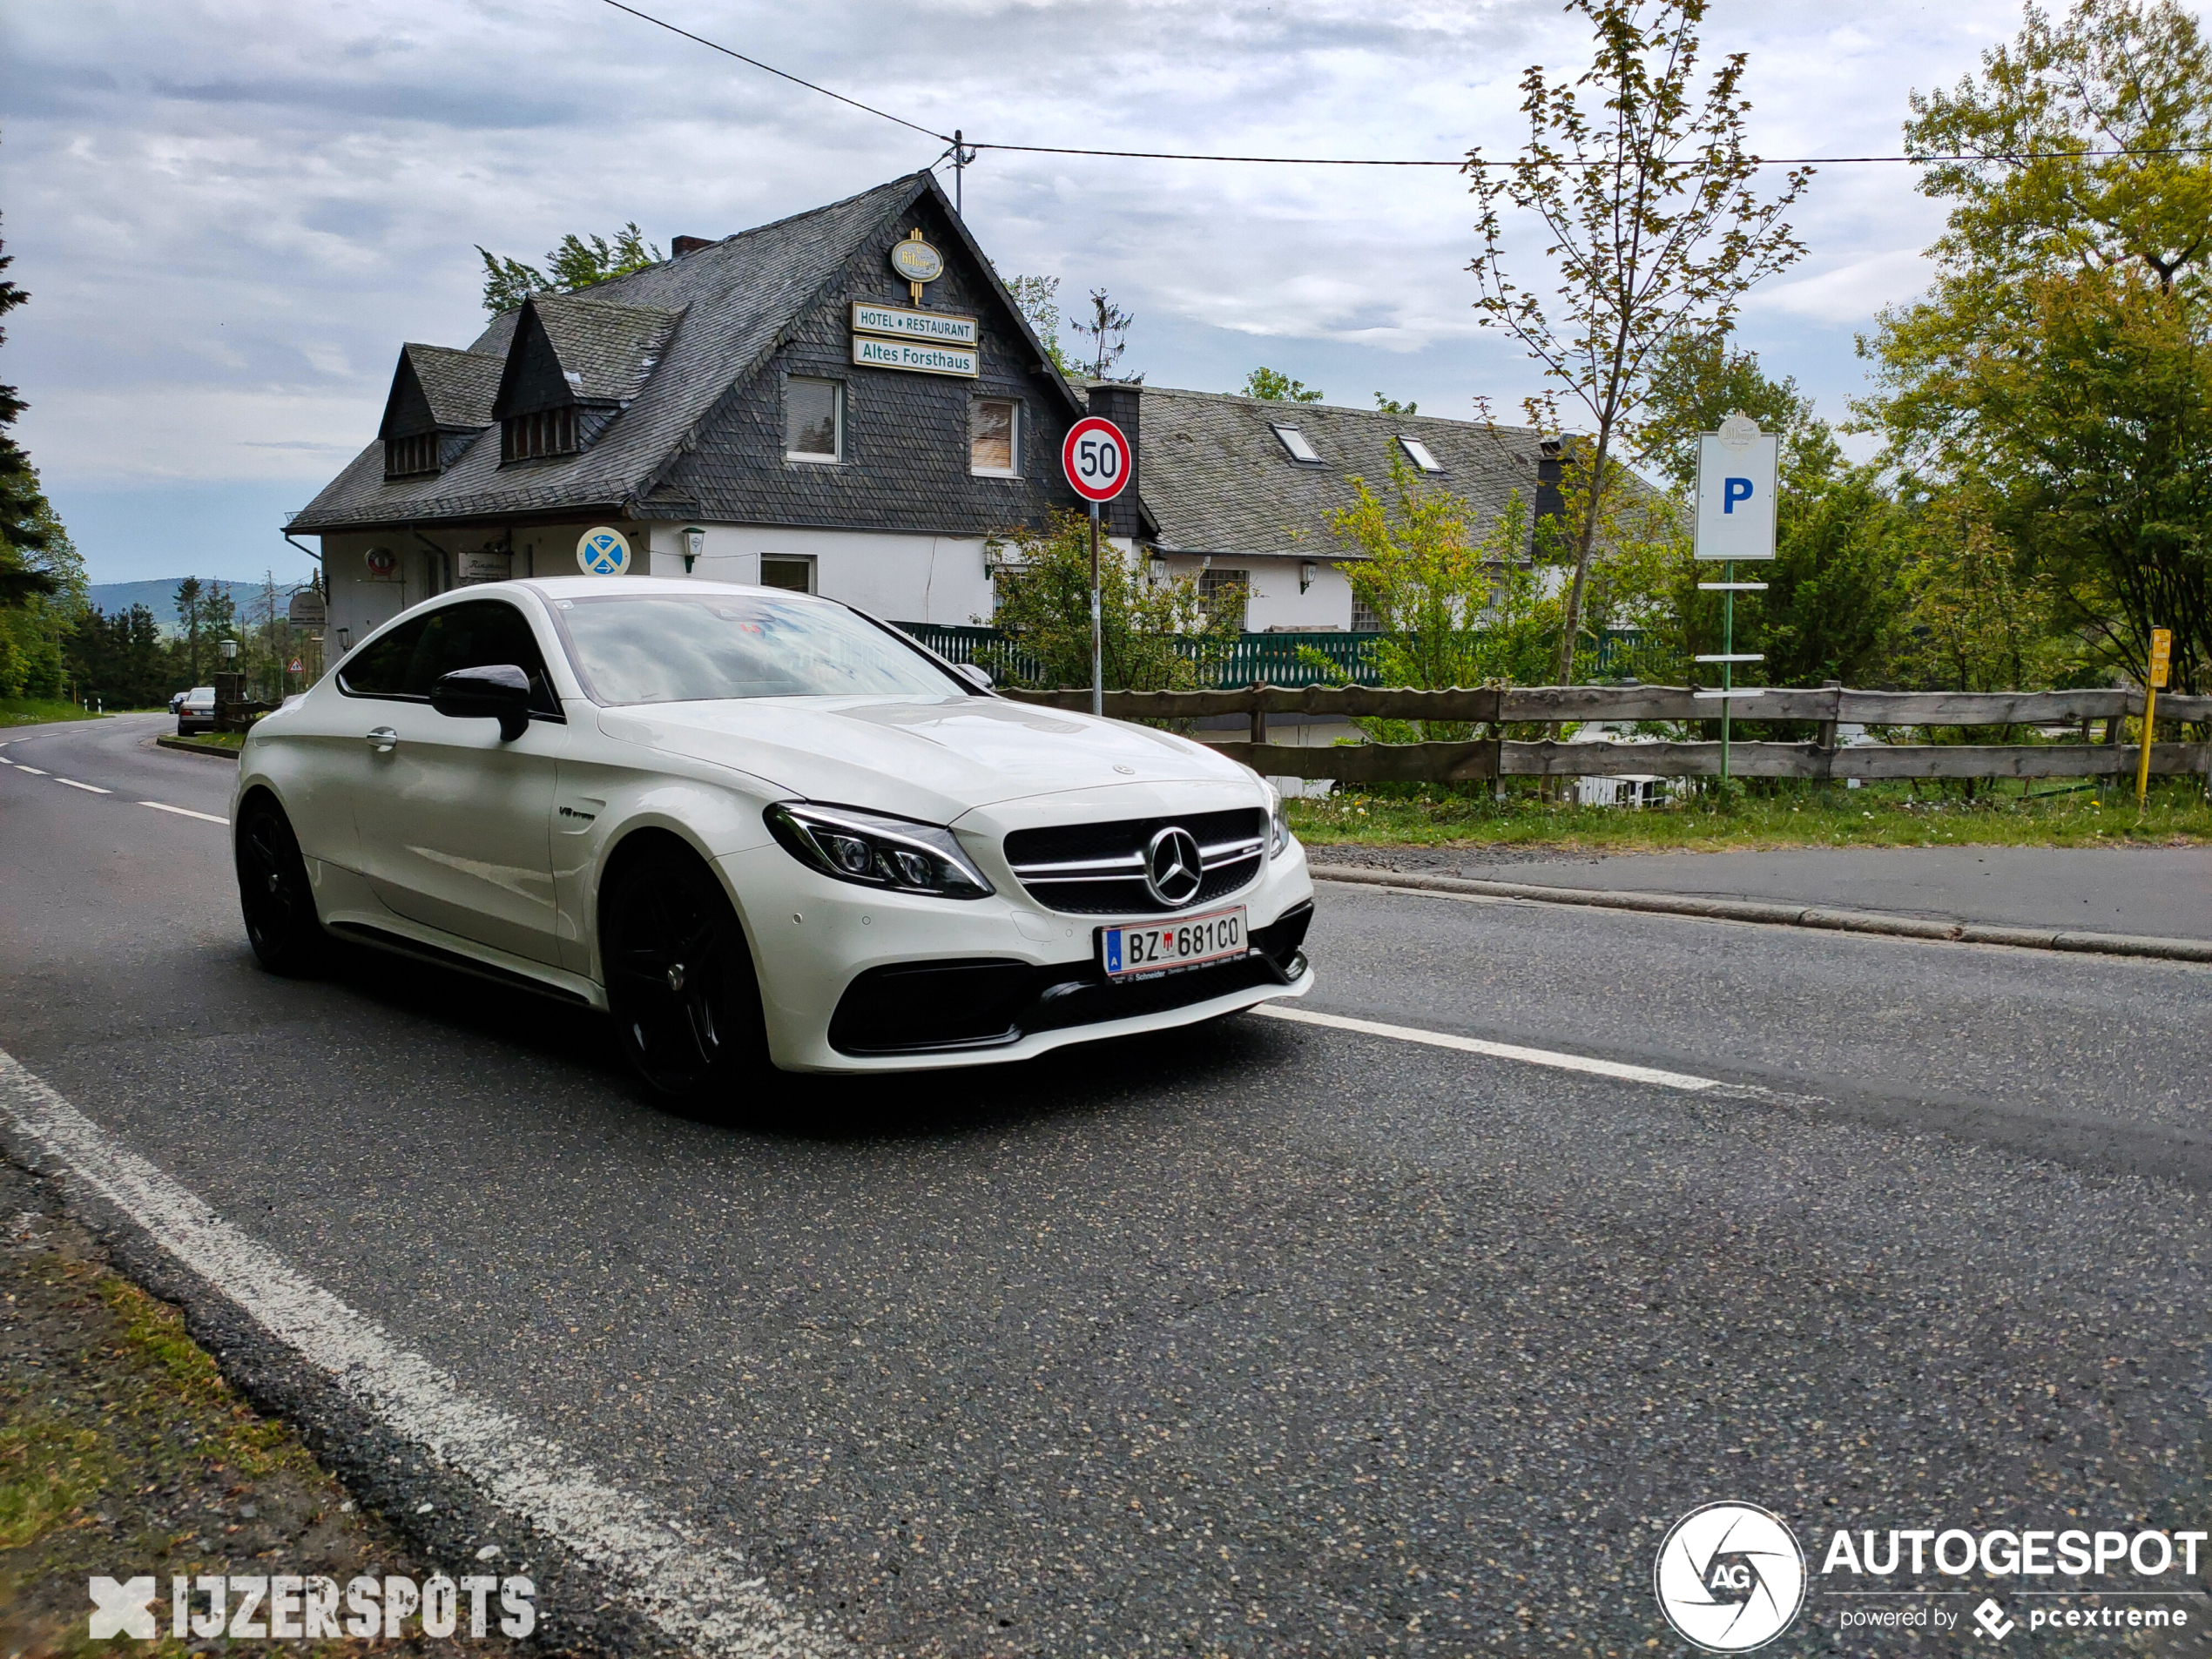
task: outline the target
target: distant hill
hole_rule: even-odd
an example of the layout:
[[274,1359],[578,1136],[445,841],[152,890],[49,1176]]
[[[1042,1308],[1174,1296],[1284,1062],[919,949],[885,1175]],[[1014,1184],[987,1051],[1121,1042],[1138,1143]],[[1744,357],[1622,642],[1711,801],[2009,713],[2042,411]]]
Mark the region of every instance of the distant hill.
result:
[[[92,608],[111,616],[128,611],[133,605],[144,605],[153,614],[158,626],[166,630],[180,626],[174,603],[176,590],[183,577],[167,579],[91,585],[87,590]],[[219,588],[228,592],[242,613],[248,601],[258,595],[263,583],[232,581],[223,582],[203,578],[204,588]],[[291,584],[280,583],[280,593],[287,592]]]

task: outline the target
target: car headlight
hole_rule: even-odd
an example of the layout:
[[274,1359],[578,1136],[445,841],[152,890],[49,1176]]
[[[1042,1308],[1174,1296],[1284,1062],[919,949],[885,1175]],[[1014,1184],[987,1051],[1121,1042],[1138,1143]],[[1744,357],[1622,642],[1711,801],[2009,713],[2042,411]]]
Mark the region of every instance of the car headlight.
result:
[[1270,809],[1270,830],[1269,855],[1271,859],[1280,855],[1291,845],[1291,832],[1288,825],[1284,799],[1279,790],[1271,783],[1266,783]]
[[772,804],[764,814],[767,826],[779,842],[799,860],[835,879],[888,890],[964,900],[989,896],[995,890],[948,829],[853,809],[796,802]]

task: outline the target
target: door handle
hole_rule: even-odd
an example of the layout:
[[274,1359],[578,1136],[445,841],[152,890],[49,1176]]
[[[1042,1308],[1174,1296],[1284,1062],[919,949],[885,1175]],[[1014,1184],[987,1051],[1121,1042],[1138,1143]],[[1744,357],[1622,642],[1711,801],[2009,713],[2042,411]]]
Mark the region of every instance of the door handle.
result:
[[388,725],[374,728],[368,732],[365,739],[374,752],[380,753],[390,753],[395,747],[398,741],[398,734],[395,729]]

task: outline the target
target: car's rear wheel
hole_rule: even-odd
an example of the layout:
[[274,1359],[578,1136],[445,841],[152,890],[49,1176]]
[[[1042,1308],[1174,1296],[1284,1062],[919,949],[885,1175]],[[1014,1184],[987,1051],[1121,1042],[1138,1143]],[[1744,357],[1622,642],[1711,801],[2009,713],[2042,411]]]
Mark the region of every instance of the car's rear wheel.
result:
[[250,943],[264,968],[288,976],[301,976],[318,970],[327,954],[328,941],[317,916],[306,867],[297,840],[282,809],[266,795],[255,795],[241,813],[236,833],[235,858],[242,911]]
[[695,853],[672,839],[657,837],[625,855],[610,876],[602,907],[602,953],[610,1005],[625,1054],[653,1090],[685,1104],[730,1113],[756,1103],[771,1074],[758,982],[740,923],[720,885]]

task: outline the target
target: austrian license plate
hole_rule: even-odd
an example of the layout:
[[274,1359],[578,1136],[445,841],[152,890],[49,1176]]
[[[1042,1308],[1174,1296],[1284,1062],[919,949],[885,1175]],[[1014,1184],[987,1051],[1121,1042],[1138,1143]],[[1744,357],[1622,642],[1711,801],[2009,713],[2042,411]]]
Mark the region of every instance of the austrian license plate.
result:
[[1244,907],[1155,924],[1109,927],[1097,930],[1101,965],[1109,980],[1146,976],[1244,955],[1248,948]]

